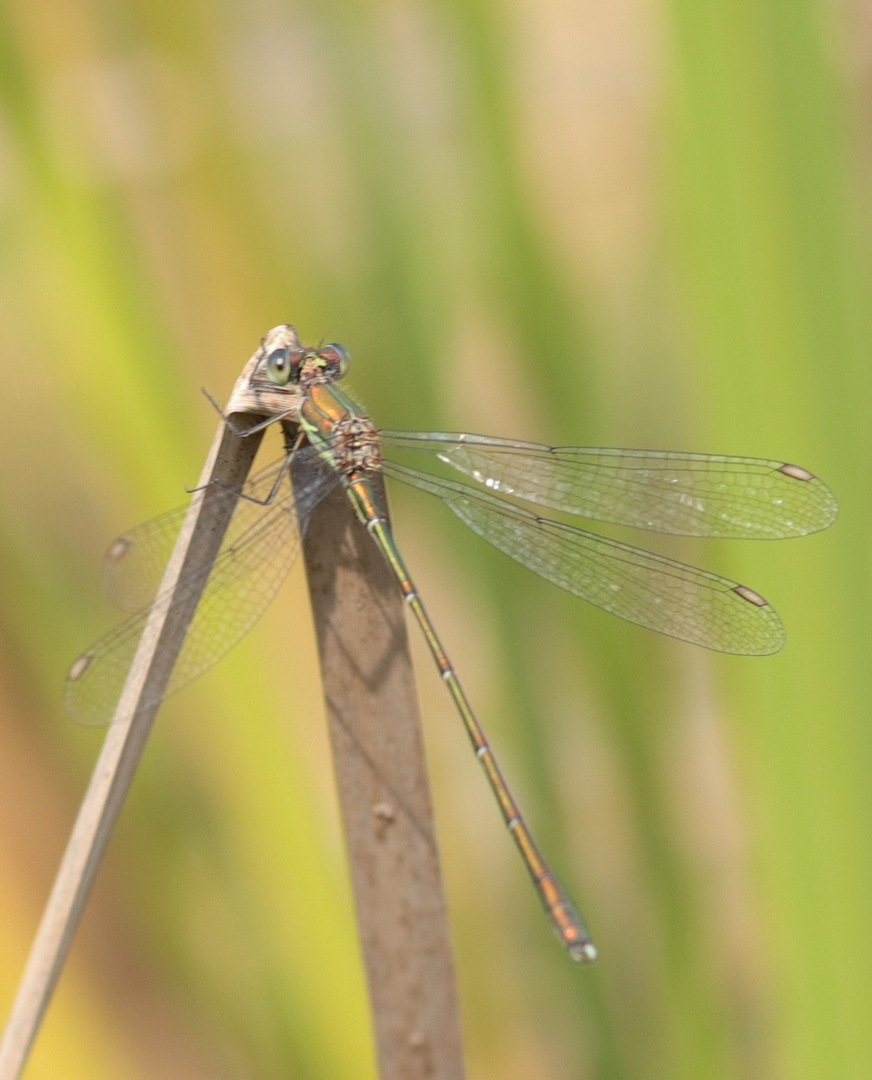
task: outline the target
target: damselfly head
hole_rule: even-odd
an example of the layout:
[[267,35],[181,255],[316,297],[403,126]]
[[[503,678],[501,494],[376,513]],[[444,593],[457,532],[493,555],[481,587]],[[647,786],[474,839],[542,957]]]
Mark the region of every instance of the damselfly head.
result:
[[[340,344],[329,344],[314,349],[301,346],[292,327],[277,327],[262,342],[261,361],[255,374],[259,379],[265,377],[274,387],[295,386],[304,387],[317,384],[331,383],[344,377],[349,361],[349,352]],[[282,330],[289,330],[291,335],[283,334]]]

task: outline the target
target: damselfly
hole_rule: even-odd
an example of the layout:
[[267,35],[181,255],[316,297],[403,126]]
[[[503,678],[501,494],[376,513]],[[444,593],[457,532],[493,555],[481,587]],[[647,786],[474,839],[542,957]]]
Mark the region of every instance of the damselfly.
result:
[[[405,600],[419,624],[554,928],[575,961],[591,961],[597,955],[579,914],[538,850],[401,556],[371,479],[376,471],[438,497],[466,524],[501,550],[555,584],[627,620],[682,640],[727,653],[762,655],[780,650],[785,636],[779,617],[758,592],[736,582],[539,515],[514,499],[605,522],[685,536],[770,539],[805,535],[829,526],[838,509],[831,491],[806,468],[755,458],[575,447],[553,447],[469,433],[379,431],[357,403],[336,385],[348,367],[348,353],[340,345],[304,348],[291,325],[272,329],[241,375],[227,411],[248,409],[267,418],[255,429],[282,419],[299,421],[300,438],[285,456],[247,481],[215,564],[190,571],[175,591],[205,587],[165,692],[178,690],[213,664],[246,633],[268,605],[296,557],[310,513],[331,489],[342,484],[358,516],[391,566]],[[74,662],[67,679],[66,705],[85,724],[109,721],[151,606],[160,601],[160,578],[187,508],[183,507],[130,531],[111,544],[103,571],[109,597],[134,614]],[[392,450],[434,457],[474,481],[477,487],[389,460]]]

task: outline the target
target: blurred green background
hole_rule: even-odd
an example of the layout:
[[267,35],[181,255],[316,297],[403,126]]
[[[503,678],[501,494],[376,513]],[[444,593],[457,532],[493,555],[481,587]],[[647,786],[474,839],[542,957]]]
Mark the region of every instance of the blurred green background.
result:
[[[197,477],[216,423],[200,385],[222,400],[266,329],[291,320],[306,341],[341,340],[353,353],[352,389],[384,427],[480,431],[545,441],[751,454],[801,463],[827,479],[841,500],[841,519],[829,533],[782,543],[695,543],[632,539],[745,581],[779,608],[789,631],[785,651],[768,659],[721,658],[632,627],[561,594],[466,533],[447,511],[412,492],[393,492],[397,537],[534,826],[590,922],[602,959],[593,970],[572,966],[552,937],[441,684],[412,629],[452,920],[471,1080],[675,1080],[872,1076],[872,664],[869,660],[870,273],[872,21],[860,0],[584,0],[446,0],[172,3],[162,0],[5,0],[0,9],[0,1008],[5,1015],[102,735],[66,722],[60,699],[67,664],[115,619],[99,588],[99,559],[110,538],[178,502]],[[299,567],[262,623],[221,665],[164,707],[25,1076],[30,1078],[371,1080],[373,1056],[306,596]]]

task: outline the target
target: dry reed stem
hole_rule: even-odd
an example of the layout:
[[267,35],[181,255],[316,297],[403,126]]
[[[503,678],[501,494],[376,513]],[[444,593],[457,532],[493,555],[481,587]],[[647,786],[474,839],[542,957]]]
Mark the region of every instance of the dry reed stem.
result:
[[[418,715],[400,594],[384,560],[358,521],[342,491],[337,489],[314,513],[303,545],[320,648],[335,764],[371,1002],[381,1080],[462,1080],[464,1074],[458,1002]],[[154,605],[82,804],[39,927],[0,1044],[0,1080],[18,1080],[61,971],[104,850],[135,773],[160,700],[200,595],[186,591],[180,600]],[[221,423],[159,592],[170,596],[188,567],[202,567],[216,557],[235,505],[225,490],[245,482],[263,433],[240,439]],[[234,413],[237,425],[244,426],[260,417]],[[207,485],[218,477],[222,482],[222,498],[211,498],[219,489]],[[241,375],[232,402],[238,403]]]
[[[401,596],[394,576],[341,489],[337,489],[315,510],[304,538],[304,553],[318,640],[333,755],[351,869],[357,919],[371,1001],[380,1080],[464,1080],[464,1068],[458,998],[420,724]],[[376,486],[385,497],[380,476]]]

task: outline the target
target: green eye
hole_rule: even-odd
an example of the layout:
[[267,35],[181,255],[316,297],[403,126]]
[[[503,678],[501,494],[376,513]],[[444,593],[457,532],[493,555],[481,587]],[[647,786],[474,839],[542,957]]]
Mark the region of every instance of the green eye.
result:
[[279,348],[271,352],[267,359],[266,369],[268,378],[277,385],[284,385],[288,382],[292,370],[290,354],[288,348]]

